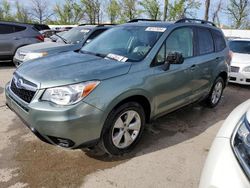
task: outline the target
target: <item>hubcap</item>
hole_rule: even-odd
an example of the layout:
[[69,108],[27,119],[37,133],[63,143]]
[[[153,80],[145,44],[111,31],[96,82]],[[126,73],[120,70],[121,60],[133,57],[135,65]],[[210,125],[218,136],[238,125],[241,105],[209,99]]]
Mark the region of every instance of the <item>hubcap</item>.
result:
[[220,98],[222,94],[223,87],[221,82],[217,82],[213,90],[212,95],[211,101],[213,104],[217,104],[220,99]]
[[132,144],[136,139],[140,131],[141,127],[141,119],[139,115],[136,111],[132,110],[131,110],[124,112],[116,121],[112,131],[112,141],[115,146],[120,149],[125,148]]

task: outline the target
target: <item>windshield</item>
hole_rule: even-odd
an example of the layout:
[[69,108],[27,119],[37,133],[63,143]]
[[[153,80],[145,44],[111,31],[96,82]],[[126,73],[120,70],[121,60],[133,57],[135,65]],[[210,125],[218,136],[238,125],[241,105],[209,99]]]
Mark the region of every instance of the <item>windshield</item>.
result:
[[109,30],[105,32],[96,38],[91,42],[83,47],[81,50],[82,53],[89,53],[116,60],[121,61],[140,61],[144,58],[154,45],[166,29],[166,28],[153,27],[131,26],[120,26]]
[[62,37],[67,41],[67,43],[75,44],[81,42],[89,32],[90,30],[91,29],[87,29],[83,27],[76,27],[72,29],[64,33],[63,33]]
[[234,52],[237,53],[241,53],[250,54],[250,41],[230,41],[229,44],[230,49]]

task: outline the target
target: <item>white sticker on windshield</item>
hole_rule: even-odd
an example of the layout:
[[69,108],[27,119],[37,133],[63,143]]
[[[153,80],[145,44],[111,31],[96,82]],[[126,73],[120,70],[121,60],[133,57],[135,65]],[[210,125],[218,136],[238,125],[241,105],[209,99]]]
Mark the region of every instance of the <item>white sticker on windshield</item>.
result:
[[129,59],[123,56],[110,53],[105,57],[108,58],[113,59],[121,62],[125,62]]
[[145,31],[156,32],[165,32],[166,30],[166,28],[158,27],[147,27]]
[[83,28],[80,32],[85,33],[87,33],[91,30],[84,29]]

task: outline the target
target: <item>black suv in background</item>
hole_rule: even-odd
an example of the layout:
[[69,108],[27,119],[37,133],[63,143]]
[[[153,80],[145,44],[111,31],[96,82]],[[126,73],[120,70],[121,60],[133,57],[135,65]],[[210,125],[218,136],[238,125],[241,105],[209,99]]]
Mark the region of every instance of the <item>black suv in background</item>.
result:
[[6,22],[0,21],[0,62],[5,61],[12,61],[13,58],[16,51],[19,47],[44,41],[44,37],[42,35],[39,31],[44,29],[48,29],[50,28],[46,25],[34,24],[27,24],[12,22]]

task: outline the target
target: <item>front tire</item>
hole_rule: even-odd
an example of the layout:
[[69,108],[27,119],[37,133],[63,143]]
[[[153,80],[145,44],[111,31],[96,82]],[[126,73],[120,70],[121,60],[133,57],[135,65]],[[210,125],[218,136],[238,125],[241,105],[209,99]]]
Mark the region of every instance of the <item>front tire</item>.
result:
[[205,100],[207,106],[211,108],[213,108],[217,106],[221,99],[225,85],[225,83],[223,79],[224,78],[218,77],[215,81],[209,95],[206,100],[206,102]]
[[122,105],[112,111],[107,118],[105,122],[102,136],[101,140],[102,148],[108,153],[112,155],[120,155],[128,152],[132,150],[141,138],[145,125],[145,114],[144,110],[141,105],[135,102],[129,102]]

